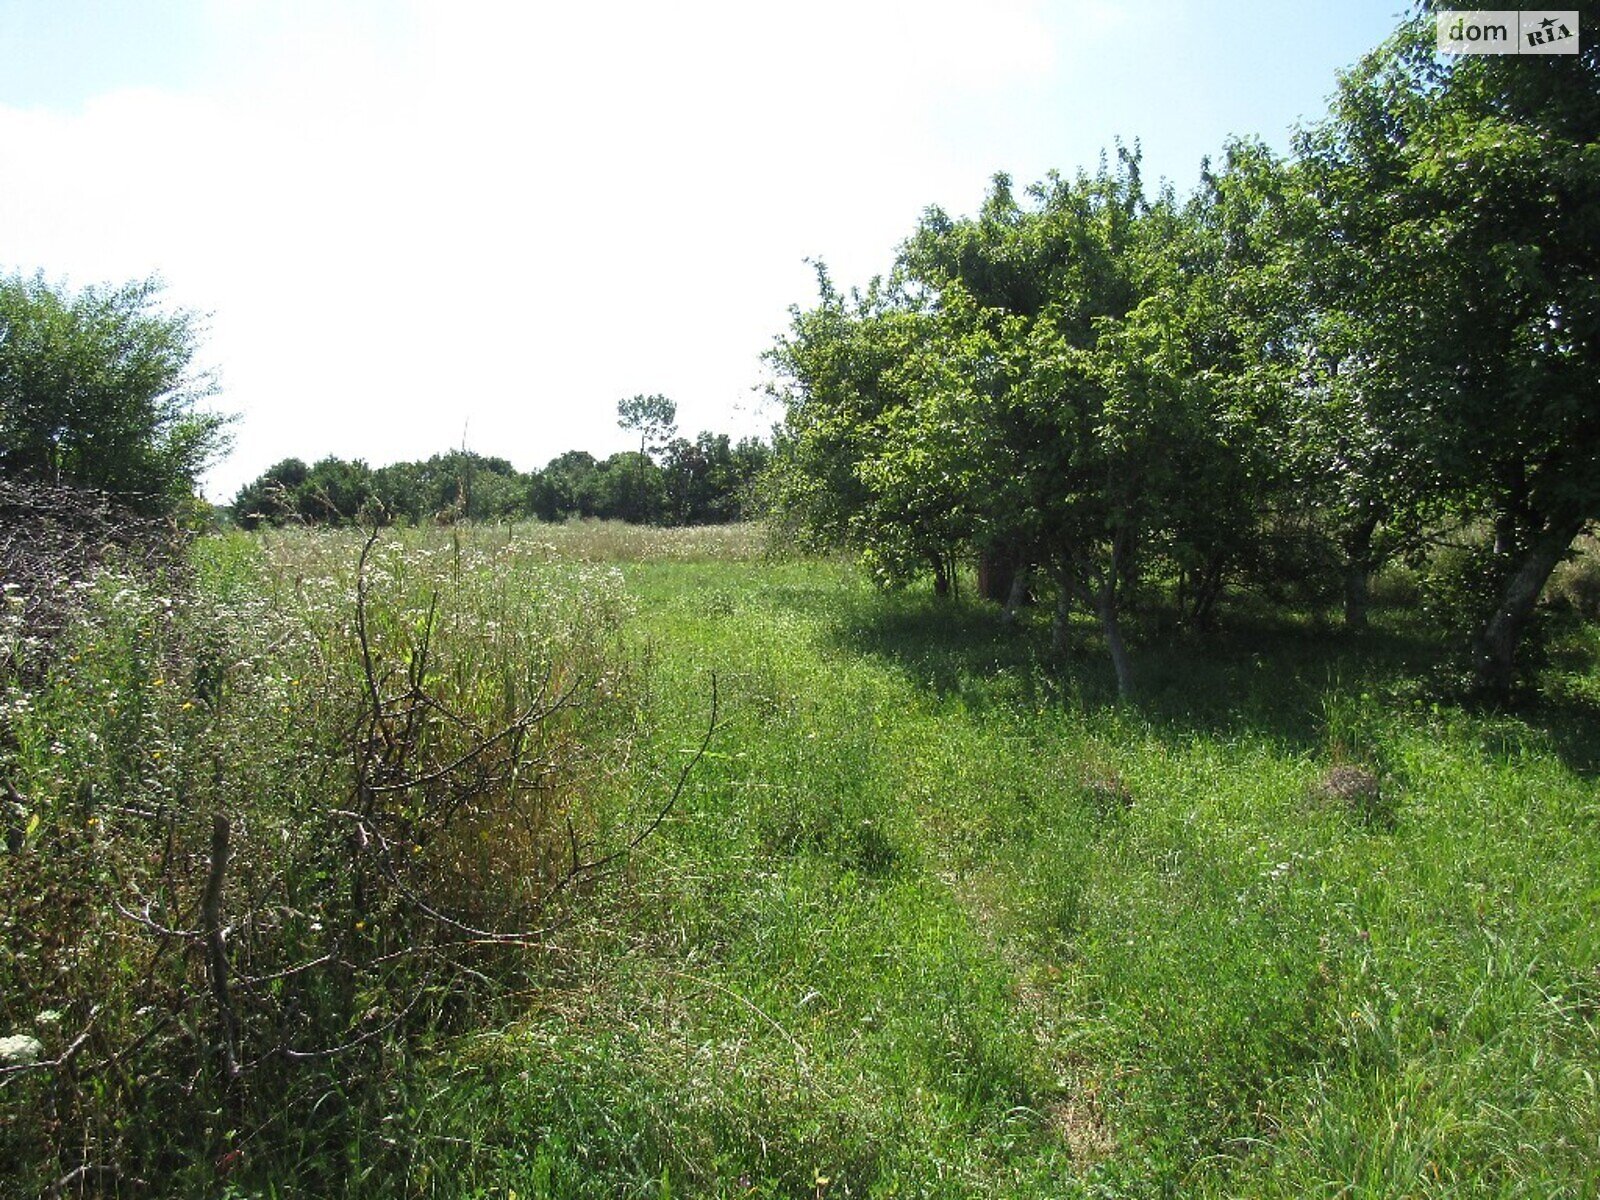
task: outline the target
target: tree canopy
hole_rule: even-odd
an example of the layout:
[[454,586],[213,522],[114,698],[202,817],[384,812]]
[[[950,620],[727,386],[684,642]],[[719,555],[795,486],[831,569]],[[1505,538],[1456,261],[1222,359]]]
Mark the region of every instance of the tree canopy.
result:
[[92,488],[115,494],[130,509],[163,514],[192,499],[200,474],[225,447],[228,418],[201,407],[217,391],[213,378],[193,367],[202,327],[195,314],[160,307],[161,286],[155,279],[71,292],[37,276],[0,278],[0,469],[13,476]]
[[640,455],[653,454],[662,450],[676,432],[676,403],[664,396],[657,394],[648,395],[638,394],[617,403],[619,426],[640,433]]

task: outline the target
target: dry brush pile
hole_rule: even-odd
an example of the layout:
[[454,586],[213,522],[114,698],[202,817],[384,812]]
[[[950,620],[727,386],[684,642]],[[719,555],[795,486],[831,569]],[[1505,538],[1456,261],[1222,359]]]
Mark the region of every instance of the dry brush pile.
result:
[[84,594],[99,571],[114,569],[150,577],[183,576],[182,534],[169,522],[133,513],[104,492],[34,481],[0,479],[0,589],[4,595],[0,614],[0,672],[38,677],[47,665],[52,646],[74,618],[82,612]]

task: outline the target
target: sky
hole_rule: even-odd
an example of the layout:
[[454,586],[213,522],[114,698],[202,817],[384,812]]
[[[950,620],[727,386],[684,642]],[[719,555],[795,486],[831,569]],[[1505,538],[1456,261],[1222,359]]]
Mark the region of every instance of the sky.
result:
[[66,288],[160,276],[166,305],[205,315],[199,365],[217,372],[216,409],[237,415],[232,452],[203,481],[218,503],[282,458],[359,457],[374,466],[464,447],[532,470],[571,448],[603,456],[631,445],[615,421],[619,398],[657,392],[677,402],[680,431],[760,435],[782,416],[765,394],[762,355],[788,327],[790,307],[815,302],[814,259],[846,286],[886,272],[927,206],[972,213],[998,171],[1020,184],[1094,168],[1117,140],[1142,146],[1146,179],[1167,178],[1183,194],[1230,136],[1253,136],[1286,151],[1294,125],[1319,119],[1338,75],[1395,29],[1405,0],[1350,0],[1300,5],[1190,0],[808,0],[807,4],[508,0],[0,0],[0,272],[42,273]]

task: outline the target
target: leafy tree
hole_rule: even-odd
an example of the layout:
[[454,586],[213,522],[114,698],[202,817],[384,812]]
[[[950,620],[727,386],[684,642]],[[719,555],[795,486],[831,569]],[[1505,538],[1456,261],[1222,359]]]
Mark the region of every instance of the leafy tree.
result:
[[475,475],[472,488],[466,507],[466,516],[473,521],[510,521],[528,512],[529,480],[518,472],[480,471]]
[[533,481],[515,470],[507,460],[466,451],[454,451],[419,462],[401,462],[371,471],[364,462],[327,457],[308,469],[298,458],[283,461],[240,490],[234,504],[235,516],[248,527],[260,521],[300,520],[309,524],[353,522],[375,501],[374,515],[386,520],[418,522],[436,519],[498,520],[523,514],[530,506]]
[[1600,155],[1600,49],[1593,40],[1576,56],[1470,56],[1442,63],[1433,52],[1431,22],[1416,18],[1344,78],[1331,117],[1306,135],[1299,156],[1318,210],[1309,240],[1339,245],[1352,268],[1312,295],[1342,323],[1362,376],[1360,416],[1404,468],[1388,478],[1381,502],[1420,517],[1450,510],[1461,516],[1487,515],[1496,527],[1497,600],[1472,639],[1475,680],[1484,691],[1504,692],[1513,680],[1516,648],[1544,583],[1584,526],[1600,516]]
[[[719,519],[733,521],[747,519],[761,512],[760,484],[771,467],[773,457],[771,444],[757,437],[744,437],[732,445],[727,477],[716,484],[718,493],[722,498]],[[717,468],[714,462],[714,480]]]
[[676,403],[659,394],[648,395],[638,394],[618,402],[618,423],[621,428],[640,433],[640,454],[651,456],[661,451],[676,432]]
[[1137,153],[1121,151],[1116,165],[1069,182],[1055,175],[1031,191],[1032,208],[1018,203],[1001,177],[977,219],[955,223],[931,213],[906,255],[922,284],[935,292],[946,336],[940,381],[933,390],[947,399],[925,409],[952,454],[941,466],[945,477],[963,477],[980,535],[996,544],[1031,547],[1057,584],[1061,616],[1073,602],[1092,610],[1107,641],[1121,695],[1133,691],[1132,671],[1120,624],[1126,596],[1148,559],[1186,543],[1203,554],[1225,546],[1229,531],[1210,517],[1219,491],[1246,475],[1223,418],[1237,355],[1220,333],[1226,326],[1195,217],[1166,192],[1151,201],[1142,190]]
[[663,518],[664,508],[663,472],[647,455],[629,451],[613,455],[602,463],[597,474],[596,516],[639,524],[660,522]]
[[553,522],[572,516],[612,518],[640,522],[674,519],[696,523],[737,519],[752,479],[767,464],[768,450],[760,441],[747,440],[732,447],[727,436],[703,433],[692,443],[680,438],[668,448],[679,482],[673,496],[683,513],[667,511],[669,472],[638,452],[623,452],[602,463],[586,452],[572,451],[553,460],[543,472],[522,474],[506,459],[459,450],[417,461],[395,463],[371,471],[364,462],[328,457],[309,467],[300,459],[285,459],[239,490],[232,508],[236,520],[249,529],[262,522],[349,523],[367,511],[383,520],[417,523],[438,520],[496,521],[531,515]]
[[[634,522],[660,521],[663,513],[662,479],[653,458],[666,449],[676,431],[676,404],[664,396],[639,394],[618,402],[619,427],[640,433],[640,449],[636,457],[613,456],[608,462],[606,473],[607,515]],[[633,477],[624,479],[620,473],[626,468],[632,469]]]
[[130,507],[149,513],[167,513],[192,500],[200,473],[226,448],[228,418],[199,407],[217,391],[212,378],[192,368],[200,334],[199,320],[193,313],[159,309],[160,285],[152,279],[111,288],[89,287],[73,295],[36,277],[0,277],[0,469],[11,475],[67,483],[114,492]]
[[590,452],[576,450],[567,452],[552,460],[540,474],[530,496],[530,505],[535,515],[546,521],[557,521],[569,516],[591,517],[597,515],[600,502],[599,463]]
[[854,547],[882,582],[898,583],[931,565],[938,591],[948,591],[950,554],[970,533],[964,494],[947,475],[917,469],[928,449],[919,445],[927,410],[920,402],[928,393],[924,369],[937,369],[939,356],[928,352],[937,329],[936,317],[904,288],[875,280],[865,292],[839,293],[822,265],[816,265],[820,303],[810,311],[792,310],[790,332],[766,356],[779,378],[772,391],[785,403],[785,421],[778,434],[774,466],[766,485],[775,508],[804,544],[817,548]]
[[425,521],[438,510],[434,496],[430,494],[431,474],[424,463],[407,461],[385,465],[374,470],[372,478],[372,494],[379,511],[390,520],[415,524]]
[[[706,445],[679,437],[672,440],[665,449],[662,470],[664,514],[673,525],[701,524],[710,505],[712,464]],[[728,440],[724,434],[722,441],[725,449]]]
[[1220,175],[1203,165],[1201,187],[1181,206],[1165,194],[1144,212],[1138,279],[1142,298],[1117,331],[1107,324],[1107,349],[1153,389],[1166,392],[1163,438],[1171,452],[1153,476],[1146,558],[1158,558],[1175,588],[1179,617],[1197,628],[1209,627],[1226,588],[1240,578],[1259,577],[1264,565],[1275,562],[1298,491],[1284,469],[1280,444],[1283,423],[1280,393],[1262,381],[1276,381],[1283,352],[1282,312],[1272,268],[1282,251],[1272,228],[1261,228],[1257,147],[1232,147]]
[[232,505],[233,518],[244,528],[252,529],[264,521],[274,524],[298,517],[301,491],[309,474],[309,467],[300,458],[289,458],[276,463],[256,479],[243,486],[236,495]]
[[[1366,626],[1369,577],[1393,554],[1418,542],[1422,525],[1397,497],[1408,489],[1422,495],[1430,468],[1387,436],[1379,418],[1396,384],[1366,352],[1346,298],[1366,285],[1373,264],[1352,242],[1323,236],[1318,181],[1302,162],[1279,160],[1259,146],[1230,146],[1228,169],[1215,188],[1232,213],[1241,240],[1250,243],[1249,261],[1239,270],[1237,295],[1251,297],[1253,333],[1264,350],[1255,364],[1261,397],[1260,418],[1271,430],[1280,481],[1299,510],[1297,524],[1325,535],[1342,578],[1345,623],[1352,630]],[[1268,555],[1267,569],[1279,579],[1296,571],[1280,555]]]
[[514,515],[526,507],[527,483],[508,460],[465,450],[457,450],[431,457],[419,466],[418,480],[425,516],[446,519],[495,520]]
[[313,524],[340,524],[353,521],[374,493],[373,474],[364,462],[328,456],[309,467],[299,458],[284,459],[238,491],[232,506],[235,518],[244,528],[252,528],[264,521],[277,525],[289,520]]
[[760,440],[747,438],[734,445],[728,435],[701,432],[693,442],[679,437],[667,446],[662,468],[664,515],[669,522],[681,525],[715,524],[741,519],[747,506],[750,488],[767,463],[770,451]]
[[346,524],[355,521],[372,495],[371,471],[362,460],[349,461],[330,456],[315,463],[298,489],[300,517],[308,523]]
[[1128,593],[1144,567],[1162,557],[1189,581],[1195,618],[1208,616],[1226,569],[1241,558],[1254,530],[1250,516],[1229,515],[1216,497],[1259,488],[1268,475],[1264,442],[1252,432],[1250,371],[1257,343],[1231,313],[1221,213],[1207,198],[1182,206],[1170,192],[1145,196],[1136,152],[1120,151],[1115,165],[1070,181],[1053,175],[1020,202],[1000,175],[977,216],[956,220],[931,209],[901,252],[893,279],[846,298],[819,272],[821,304],[793,316],[790,333],[769,357],[789,383],[773,493],[785,512],[815,539],[857,546],[888,575],[901,574],[930,559],[939,573],[943,548],[964,544],[1038,562],[1056,582],[1059,639],[1074,603],[1094,612],[1106,640],[1122,695],[1134,686],[1121,623]]
[[[1180,612],[1203,627],[1227,583],[1243,580],[1279,602],[1293,596],[1320,604],[1336,595],[1343,563],[1348,623],[1364,624],[1366,585],[1371,572],[1402,543],[1392,507],[1381,502],[1381,487],[1400,468],[1363,412],[1368,387],[1343,321],[1312,293],[1337,291],[1332,279],[1349,277],[1341,249],[1310,239],[1315,207],[1302,172],[1258,143],[1234,140],[1216,169],[1207,161],[1169,247],[1181,300],[1172,310],[1169,328],[1182,338],[1194,377],[1211,388],[1210,429],[1187,445],[1188,469],[1206,481],[1207,488],[1189,488],[1169,515],[1161,547],[1176,578]],[[1218,495],[1245,501],[1217,503]]]

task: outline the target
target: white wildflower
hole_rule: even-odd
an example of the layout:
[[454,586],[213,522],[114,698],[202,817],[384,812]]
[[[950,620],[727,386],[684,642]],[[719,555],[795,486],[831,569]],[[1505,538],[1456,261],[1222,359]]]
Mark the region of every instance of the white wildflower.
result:
[[37,1063],[43,1054],[44,1047],[42,1042],[31,1035],[18,1035],[0,1037],[0,1066],[23,1066]]

